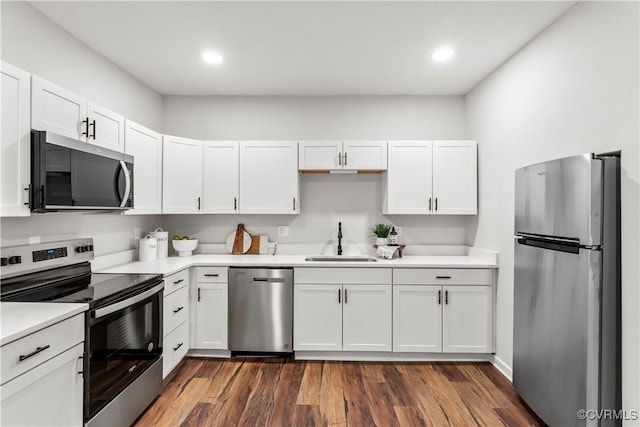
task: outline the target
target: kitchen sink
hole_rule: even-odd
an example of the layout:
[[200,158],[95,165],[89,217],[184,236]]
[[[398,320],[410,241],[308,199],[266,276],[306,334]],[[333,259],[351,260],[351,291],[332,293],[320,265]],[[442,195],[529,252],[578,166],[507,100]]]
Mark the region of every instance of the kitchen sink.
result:
[[305,261],[322,262],[375,262],[379,261],[376,258],[368,256],[348,256],[326,255],[322,255],[320,256],[312,256],[305,258]]

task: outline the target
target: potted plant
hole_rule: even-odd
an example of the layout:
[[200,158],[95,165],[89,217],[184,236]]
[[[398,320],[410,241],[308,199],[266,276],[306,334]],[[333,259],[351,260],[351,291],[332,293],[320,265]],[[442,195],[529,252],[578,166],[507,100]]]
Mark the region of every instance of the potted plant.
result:
[[370,228],[371,232],[377,237],[376,242],[377,246],[383,246],[387,244],[387,238],[391,229],[391,226],[386,224],[377,224]]

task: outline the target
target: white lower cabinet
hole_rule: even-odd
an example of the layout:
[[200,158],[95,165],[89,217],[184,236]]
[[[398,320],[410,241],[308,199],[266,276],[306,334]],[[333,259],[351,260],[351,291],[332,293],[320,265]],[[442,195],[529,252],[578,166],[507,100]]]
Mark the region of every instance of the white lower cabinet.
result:
[[[462,269],[458,270],[440,269],[394,269],[393,310],[393,351],[398,352],[484,353],[491,353],[493,349],[493,307],[492,274],[490,270],[480,269]],[[447,285],[440,285],[436,283],[452,283]]]
[[197,282],[192,293],[193,321],[194,325],[191,336],[191,347],[198,349],[209,349],[224,350],[228,349],[227,331],[228,327],[228,276],[226,267],[198,267],[197,272]]
[[392,303],[391,269],[341,268],[305,268],[295,270],[294,301],[294,351],[391,351]]
[[164,278],[163,321],[163,379],[175,368],[185,355],[189,348],[189,276],[190,270],[186,269],[168,276]]

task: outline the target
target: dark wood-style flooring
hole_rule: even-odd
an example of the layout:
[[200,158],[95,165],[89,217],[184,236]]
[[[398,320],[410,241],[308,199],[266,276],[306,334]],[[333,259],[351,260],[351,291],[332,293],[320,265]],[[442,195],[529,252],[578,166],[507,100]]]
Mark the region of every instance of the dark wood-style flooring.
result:
[[520,400],[510,382],[489,363],[309,362],[284,359],[234,359],[226,360],[187,358],[181,362],[173,379],[165,387],[162,394],[137,421],[136,426],[405,426],[541,426],[545,425]]

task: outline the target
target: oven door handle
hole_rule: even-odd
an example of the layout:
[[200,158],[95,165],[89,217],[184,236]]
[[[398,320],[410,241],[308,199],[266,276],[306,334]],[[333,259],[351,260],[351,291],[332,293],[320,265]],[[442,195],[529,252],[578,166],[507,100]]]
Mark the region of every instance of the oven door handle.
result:
[[97,319],[105,316],[117,311],[135,304],[149,297],[150,296],[163,290],[165,284],[160,284],[146,291],[127,299],[110,305],[106,307],[95,310],[95,318]]

